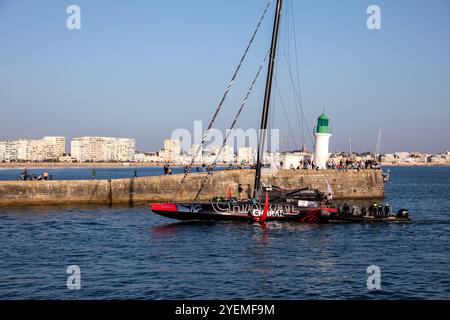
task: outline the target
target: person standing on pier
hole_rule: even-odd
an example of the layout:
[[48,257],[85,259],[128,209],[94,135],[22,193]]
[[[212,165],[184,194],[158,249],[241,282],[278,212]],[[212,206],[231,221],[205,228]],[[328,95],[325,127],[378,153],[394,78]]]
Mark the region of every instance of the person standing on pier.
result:
[[96,171],[97,170],[93,169],[92,174],[92,178],[95,179],[96,179]]
[[247,197],[248,199],[252,199],[252,188],[250,184],[247,184]]
[[243,198],[243,194],[244,188],[243,190],[242,184],[239,184],[238,187],[238,199],[240,202]]

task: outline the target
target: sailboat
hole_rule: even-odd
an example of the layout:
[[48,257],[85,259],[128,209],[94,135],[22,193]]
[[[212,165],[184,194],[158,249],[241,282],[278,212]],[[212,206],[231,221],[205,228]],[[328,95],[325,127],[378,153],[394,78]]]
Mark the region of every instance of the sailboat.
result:
[[261,179],[263,149],[268,120],[274,68],[282,4],[282,0],[277,0],[277,4],[274,19],[271,48],[269,52],[269,58],[264,101],[262,112],[255,176],[254,191],[254,198],[250,200],[240,201],[233,199],[213,201],[209,203],[179,203],[175,202],[167,203],[157,203],[151,204],[151,210],[159,215],[180,220],[222,220],[251,221],[268,221],[273,220],[307,222],[319,222],[321,217],[321,211],[326,210],[332,211],[337,209],[320,207],[320,204],[324,197],[320,191],[307,188],[295,190],[287,190],[274,186],[262,186]]
[[[268,66],[264,100],[261,117],[261,123],[258,144],[257,160],[255,169],[254,194],[253,199],[243,200],[216,198],[207,203],[201,202],[190,202],[182,203],[174,201],[167,203],[154,203],[150,205],[151,211],[165,217],[180,220],[195,220],[220,221],[224,220],[241,221],[256,221],[260,222],[271,221],[289,221],[301,223],[315,223],[346,220],[339,212],[337,208],[326,206],[326,198],[325,194],[316,189],[307,188],[299,189],[285,189],[275,186],[265,186],[261,182],[263,164],[262,164],[271,97],[275,60],[282,7],[282,0],[277,0],[273,26],[271,46],[268,55]],[[266,12],[271,2],[270,0],[244,54],[218,107],[208,128],[209,130],[216,117],[241,65]],[[194,163],[195,155],[175,194],[179,191],[179,190]],[[256,77],[250,88],[250,91],[256,81]],[[206,175],[207,178],[213,170]],[[262,64],[257,74],[261,71]],[[212,168],[216,167],[214,162]],[[202,145],[197,149],[201,150]],[[244,101],[248,99],[248,94]],[[243,105],[237,115],[239,115]]]

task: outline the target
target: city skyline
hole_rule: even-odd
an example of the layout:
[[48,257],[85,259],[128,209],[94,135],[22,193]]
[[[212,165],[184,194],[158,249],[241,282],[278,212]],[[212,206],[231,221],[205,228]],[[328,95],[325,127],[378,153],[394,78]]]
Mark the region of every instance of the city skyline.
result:
[[[222,150],[220,146],[214,143],[200,149],[198,144],[193,144],[186,148],[182,148],[180,139],[164,139],[162,148],[157,150],[136,150],[135,146],[136,142],[134,138],[88,136],[78,137],[70,139],[70,148],[66,151],[65,144],[65,136],[45,136],[41,138],[0,141],[0,163],[19,162],[127,162],[144,162],[190,164],[195,155],[195,163],[201,163],[208,164],[237,162],[254,163],[256,159],[256,148],[231,144],[227,144]],[[380,156],[383,162],[421,163],[432,162],[437,163],[450,161],[450,150],[437,153],[433,153],[397,151],[392,153],[361,153],[355,152],[323,150],[324,154],[319,157],[316,150],[265,150],[263,163],[270,164],[277,163],[281,155],[285,156],[285,163],[291,163],[307,157],[311,159],[318,157],[324,159],[340,157],[347,157],[372,158]],[[323,160],[322,167],[325,167],[328,160]]]
[[[159,150],[163,141],[177,128],[192,129],[195,120],[208,121],[267,1],[245,3],[234,1],[199,1],[192,5],[179,1],[152,4],[140,1],[125,5],[96,2],[77,1],[82,13],[82,30],[67,30],[65,24],[67,3],[49,2],[0,2],[0,35],[3,39],[0,82],[0,140],[13,140],[26,136],[64,135],[68,141],[77,136],[127,136],[136,138],[136,150]],[[374,151],[379,129],[383,127],[382,152],[406,151],[441,152],[449,148],[450,92],[446,87],[450,81],[450,44],[445,40],[450,28],[450,22],[446,17],[450,4],[442,0],[429,7],[425,1],[377,1],[382,13],[382,30],[367,30],[366,25],[368,1],[348,1],[344,6],[328,0],[320,3],[292,3],[299,48],[301,90],[309,136],[315,118],[325,109],[331,120],[332,136],[330,150],[348,150],[350,137],[354,152]],[[220,119],[218,129],[226,128],[269,43],[270,19],[266,19],[244,68],[224,111],[227,119]],[[237,126],[245,129],[259,127],[263,82],[259,81]],[[274,127],[284,128],[283,111],[278,107]],[[302,132],[293,127],[294,138],[312,148],[311,141],[301,141]],[[280,79],[280,88],[284,93],[289,90]],[[285,130],[281,139],[292,139]]]

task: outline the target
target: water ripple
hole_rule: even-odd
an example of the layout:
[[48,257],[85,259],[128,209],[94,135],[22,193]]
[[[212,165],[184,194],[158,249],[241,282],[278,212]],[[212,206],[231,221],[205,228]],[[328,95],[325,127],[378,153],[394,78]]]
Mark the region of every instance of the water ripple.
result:
[[[229,222],[174,222],[150,213],[146,206],[128,207],[41,207],[0,209],[0,299],[247,299],[450,299],[450,272],[447,266],[450,261],[450,168],[391,168],[393,181],[385,187],[389,203],[397,208],[404,207],[410,208],[413,221],[406,224],[352,224],[320,225],[296,224],[270,222],[264,230],[257,224]],[[73,291],[66,288],[66,267],[73,264],[80,266],[82,274],[82,289]],[[367,267],[373,263],[381,268],[382,291],[373,292],[367,289]]]

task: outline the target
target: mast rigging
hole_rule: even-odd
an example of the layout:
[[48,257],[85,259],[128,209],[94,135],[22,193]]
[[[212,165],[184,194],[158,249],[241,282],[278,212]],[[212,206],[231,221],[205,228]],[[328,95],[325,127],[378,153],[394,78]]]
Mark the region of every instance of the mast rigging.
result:
[[263,159],[265,141],[266,139],[266,132],[269,113],[270,100],[271,96],[273,77],[273,73],[274,69],[277,45],[282,4],[282,0],[277,0],[276,12],[275,13],[274,22],[270,52],[269,57],[268,71],[267,76],[266,85],[263,108],[259,136],[256,168],[254,188],[254,197],[257,197],[257,192],[260,188],[261,180],[261,173],[262,165],[261,163]]

